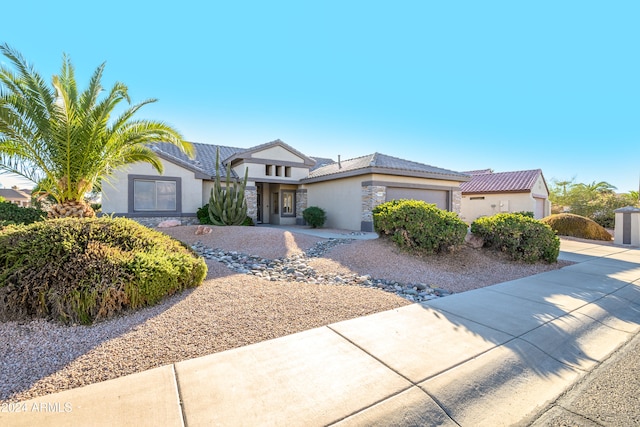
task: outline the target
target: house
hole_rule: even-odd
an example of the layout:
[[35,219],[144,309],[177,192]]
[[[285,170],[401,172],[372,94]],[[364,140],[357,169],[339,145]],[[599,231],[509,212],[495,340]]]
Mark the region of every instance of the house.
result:
[[31,205],[31,199],[30,190],[20,190],[16,188],[4,189],[6,188],[0,188],[0,197],[4,198],[8,202],[15,204],[22,207],[27,207]]
[[482,216],[489,216],[503,212],[533,212],[536,219],[543,218],[551,213],[548,188],[541,169],[506,172],[494,172],[490,169],[463,172],[471,176],[471,180],[461,184],[462,197],[460,215],[463,220],[469,223]]
[[164,166],[164,172],[161,176],[147,163],[137,163],[116,171],[102,188],[102,213],[130,217],[148,225],[155,225],[164,219],[179,219],[183,224],[196,223],[195,211],[208,202],[216,173],[216,149],[220,150],[220,172],[224,182],[226,164],[231,166],[232,179],[237,180],[248,170],[248,179],[245,194],[249,215],[255,222],[287,225],[304,224],[302,213],[307,206],[320,206],[327,214],[326,227],[352,230],[373,231],[372,209],[380,203],[396,198],[412,198],[434,203],[442,209],[459,213],[461,196],[460,183],[470,180],[468,175],[453,171],[377,153],[346,160],[335,160],[307,156],[279,139],[253,148],[243,148],[193,143],[197,155],[191,160],[171,144],[156,144],[152,145]]

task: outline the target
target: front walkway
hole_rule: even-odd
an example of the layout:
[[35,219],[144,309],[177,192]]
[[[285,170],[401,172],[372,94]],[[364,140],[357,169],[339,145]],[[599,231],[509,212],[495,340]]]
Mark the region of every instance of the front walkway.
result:
[[0,426],[60,426],[64,425],[145,426],[310,426],[429,425],[496,426],[528,421],[640,331],[640,250],[609,245],[562,240],[561,257],[578,263],[561,269],[315,329],[27,401],[16,407],[22,412],[0,413]]
[[288,225],[259,224],[258,227],[265,227],[276,228],[292,232],[301,233],[323,238],[348,239],[354,239],[365,240],[378,238],[378,234],[374,232],[351,231],[347,230],[326,228],[311,228],[310,226]]

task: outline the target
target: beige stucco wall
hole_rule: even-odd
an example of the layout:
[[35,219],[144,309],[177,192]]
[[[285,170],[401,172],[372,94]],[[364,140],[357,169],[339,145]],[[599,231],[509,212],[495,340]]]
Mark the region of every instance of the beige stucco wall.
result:
[[370,180],[388,182],[393,182],[399,184],[413,184],[434,186],[447,187],[454,187],[459,188],[459,181],[454,181],[433,179],[414,177],[398,176],[394,175],[380,174],[372,174],[365,180]]
[[317,206],[325,210],[327,217],[327,221],[324,227],[359,231],[361,227],[361,198],[362,180],[371,180],[371,175],[339,179],[331,181],[308,184],[304,186],[308,191],[307,195],[308,199],[308,206]]
[[291,177],[285,177],[285,166],[282,166],[282,172],[281,176],[277,176],[275,170],[275,165],[272,165],[272,175],[266,175],[266,171],[265,164],[259,164],[255,163],[243,162],[232,168],[239,177],[243,178],[245,173],[245,169],[248,169],[248,179],[255,181],[262,181],[266,179],[274,179],[288,181],[297,181],[308,176],[308,167],[299,167],[291,166]]
[[274,146],[269,148],[252,153],[252,158],[268,159],[280,161],[295,162],[303,162],[303,159],[283,147],[279,146]]
[[[534,212],[535,218],[540,219],[550,214],[550,203],[548,199],[548,192],[543,178],[540,175],[532,188],[532,193],[511,193],[489,194],[466,194],[462,196],[461,205],[461,218],[465,221],[469,223],[482,216],[489,216],[503,212],[509,213],[514,212]],[[544,211],[541,215],[536,212],[536,199],[544,199]],[[470,200],[477,197],[484,197],[484,200]]]
[[482,216],[491,216],[503,212],[525,211],[533,209],[533,200],[529,194],[516,193],[502,194],[482,194],[462,195],[460,218],[469,223]]
[[532,192],[535,197],[541,197],[548,198],[549,194],[544,181],[543,177],[540,175],[537,179],[532,189]]
[[102,195],[102,212],[106,214],[116,213],[117,214],[124,214],[128,212],[128,175],[132,174],[137,175],[176,177],[182,178],[182,213],[195,213],[203,204],[202,180],[194,178],[194,173],[167,161],[160,159],[164,167],[164,171],[162,175],[158,174],[148,163],[137,163],[129,165],[117,171],[108,178],[108,182],[103,182]]
[[380,174],[371,174],[303,185],[308,191],[308,206],[319,206],[327,212],[327,220],[326,227],[350,230],[360,230],[362,225],[363,198],[362,185],[363,181],[372,181],[376,183],[384,183],[401,186],[409,184],[422,186],[437,187],[444,189],[459,188],[459,181],[454,181]]

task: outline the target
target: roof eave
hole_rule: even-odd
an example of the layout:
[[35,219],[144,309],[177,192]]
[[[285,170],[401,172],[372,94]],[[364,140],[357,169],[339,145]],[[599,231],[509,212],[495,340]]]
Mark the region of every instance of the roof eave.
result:
[[490,194],[494,194],[515,193],[529,193],[533,192],[529,189],[519,189],[515,190],[502,190],[480,191],[462,191],[462,195],[469,195]]
[[302,179],[300,182],[304,184],[318,182],[326,181],[362,175],[373,174],[381,174],[412,177],[465,182],[469,181],[472,178],[465,175],[450,175],[431,172],[412,171],[395,169],[391,168],[377,167],[369,167],[328,174],[315,177]]

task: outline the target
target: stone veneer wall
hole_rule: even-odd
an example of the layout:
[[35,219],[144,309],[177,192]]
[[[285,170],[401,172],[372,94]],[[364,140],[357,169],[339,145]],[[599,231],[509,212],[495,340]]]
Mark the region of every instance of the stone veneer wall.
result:
[[462,195],[461,191],[457,190],[459,191],[451,191],[451,211],[459,215],[460,217],[461,211],[461,203]]
[[373,209],[380,204],[385,202],[386,198],[386,186],[366,185],[362,185],[362,206],[361,227],[361,231],[373,231]]
[[200,223],[197,217],[195,216],[170,217],[172,216],[162,217],[131,217],[131,219],[147,227],[151,228],[155,228],[160,223],[164,221],[171,220],[176,220],[180,222],[180,225],[199,225]]
[[247,205],[247,216],[251,218],[254,223],[257,223],[257,186],[245,186],[245,198]]
[[303,211],[307,208],[308,200],[307,189],[302,189],[298,188],[296,191],[296,225],[307,225],[303,217]]

